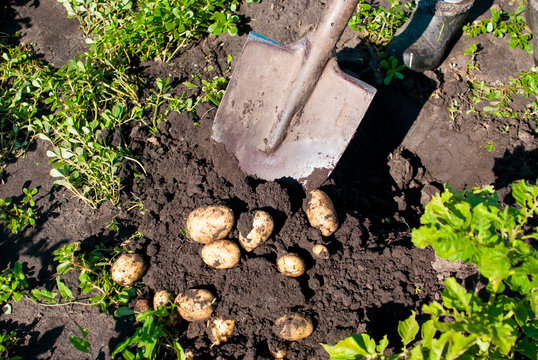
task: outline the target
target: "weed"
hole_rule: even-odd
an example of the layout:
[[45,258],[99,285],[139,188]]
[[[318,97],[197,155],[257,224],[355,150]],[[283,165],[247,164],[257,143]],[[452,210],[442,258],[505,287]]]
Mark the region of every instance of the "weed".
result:
[[392,56],[387,59],[383,59],[380,64],[381,68],[386,69],[386,75],[384,79],[384,84],[389,85],[394,78],[400,80],[404,78],[403,74],[401,73],[405,68],[405,64],[398,64],[397,59]]
[[494,149],[495,151],[495,147],[493,143],[494,142],[489,141],[491,142],[488,142],[485,146],[486,150],[489,152],[493,151]]
[[387,10],[384,6],[366,4],[364,0],[360,0],[358,7],[358,11],[353,16],[349,22],[349,26],[355,31],[359,32],[359,38],[373,45],[379,49],[387,45],[399,28],[405,24],[416,7],[416,1],[407,2],[402,6],[402,1],[396,0],[388,0],[391,6]]
[[19,335],[14,331],[9,332],[0,333],[0,360],[22,360],[22,356],[10,356],[9,354],[13,348],[14,348],[20,343],[21,339]]
[[478,46],[474,43],[472,43],[470,47],[464,51],[464,55],[467,55],[471,57],[470,61],[467,65],[467,72],[470,73],[475,70],[479,70],[480,68],[476,61],[476,57],[479,51]]
[[[94,250],[88,253],[77,253],[77,243],[72,243],[54,251],[55,256],[54,260],[59,262],[57,269],[58,274],[64,274],[72,270],[79,271],[79,288],[83,294],[87,294],[91,292],[96,295],[91,296],[85,305],[92,305],[99,306],[103,312],[108,313],[111,307],[117,308],[126,305],[131,297],[136,296],[136,288],[128,288],[122,287],[113,281],[109,270],[114,260],[122,251],[118,248],[106,248],[98,247]],[[68,293],[65,297],[69,297]]]
[[81,326],[77,324],[78,329],[81,333],[82,337],[78,337],[73,335],[69,336],[69,340],[72,346],[81,352],[85,353],[90,355],[91,359],[95,359],[91,351],[91,344],[88,342],[87,337],[87,329],[86,329]]
[[54,183],[66,187],[89,206],[94,208],[102,201],[109,200],[116,204],[119,200],[120,180],[116,174],[118,167],[124,159],[131,159],[128,149],[110,144],[100,136],[105,131],[111,131],[131,121],[140,119],[143,113],[142,109],[131,103],[137,103],[137,89],[136,81],[121,71],[117,71],[108,64],[96,61],[88,57],[82,60],[71,60],[52,77],[46,86],[49,96],[46,101],[55,113],[34,121],[34,127],[40,131],[40,137],[50,142],[54,148],[47,152],[53,166],[51,176],[61,178]]
[[0,220],[8,223],[8,228],[16,235],[24,226],[28,224],[32,227],[35,223],[36,219],[34,211],[35,201],[32,197],[38,192],[37,188],[30,190],[25,188],[23,189],[24,197],[19,205],[13,203],[12,197],[6,197],[4,200],[0,198]]
[[502,10],[498,10],[492,6],[491,11],[491,18],[473,22],[472,24],[468,24],[463,27],[464,32],[470,39],[481,34],[490,33],[497,37],[502,38],[508,34],[510,38],[509,44],[510,48],[518,48],[525,51],[531,55],[533,52],[533,46],[531,41],[532,35],[526,31],[527,29],[525,19],[521,14],[525,11],[525,5],[523,1],[521,1],[518,8],[514,13],[508,13]]
[[38,114],[43,108],[41,101],[45,92],[44,85],[51,73],[50,69],[37,61],[32,56],[32,49],[26,45],[15,47],[8,46],[6,38],[0,37],[0,165],[11,156],[20,156],[28,146],[34,134],[31,128],[30,119]]
[[[323,345],[333,359],[499,359],[507,359],[522,356],[535,359],[537,354],[536,331],[538,308],[538,289],[537,285],[538,263],[538,252],[530,242],[538,240],[536,229],[528,227],[529,221],[538,215],[538,186],[521,181],[512,185],[512,194],[519,208],[500,206],[497,195],[491,186],[466,192],[453,192],[448,189],[440,195],[435,195],[427,206],[421,220],[422,227],[412,230],[412,242],[419,247],[432,246],[438,256],[452,261],[460,260],[477,266],[480,273],[489,281],[481,298],[473,291],[469,292],[453,278],[446,279],[442,296],[443,304],[436,301],[423,306],[422,310],[429,318],[420,326],[415,317],[415,312],[406,320],[399,323],[398,330],[403,346],[400,353],[383,355],[388,343],[386,336],[377,343],[368,334],[355,334],[333,345]],[[420,330],[421,339],[415,340]]]
[[120,354],[126,359],[150,359],[175,358],[179,360],[186,360],[183,348],[178,341],[180,332],[175,325],[178,316],[176,306],[177,305],[171,304],[165,307],[161,306],[159,309],[146,311],[137,315],[136,320],[143,323],[135,329],[134,334],[120,343],[111,354],[113,359]]
[[[529,122],[533,121],[538,124],[538,99],[536,95],[538,92],[538,69],[534,66],[530,71],[518,73],[516,77],[510,77],[507,83],[488,83],[484,81],[474,81],[472,80],[468,82],[469,91],[466,95],[469,101],[471,109],[470,111],[474,111],[477,104],[487,101],[488,105],[484,105],[479,109],[483,114],[501,118],[517,119]],[[520,96],[528,99],[524,108],[522,111],[514,110],[511,106],[514,96]],[[535,134],[538,134],[538,130],[535,129]]]

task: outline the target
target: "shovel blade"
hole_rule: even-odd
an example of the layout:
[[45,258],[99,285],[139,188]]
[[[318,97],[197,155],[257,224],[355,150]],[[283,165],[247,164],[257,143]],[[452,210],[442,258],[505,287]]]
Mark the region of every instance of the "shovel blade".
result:
[[286,178],[296,179],[307,188],[317,187],[330,175],[354,134],[376,93],[374,88],[342,71],[334,58],[330,59],[315,87],[313,92],[301,111],[294,116],[283,142],[273,153],[268,154],[263,151],[265,141],[269,136],[279,112],[286,102],[288,90],[293,84],[294,77],[305,57],[305,43],[300,41],[292,45],[282,45],[255,33],[251,33],[248,38],[216,115],[213,127],[213,140],[225,145],[227,152],[235,155],[242,170],[246,173],[267,180]]

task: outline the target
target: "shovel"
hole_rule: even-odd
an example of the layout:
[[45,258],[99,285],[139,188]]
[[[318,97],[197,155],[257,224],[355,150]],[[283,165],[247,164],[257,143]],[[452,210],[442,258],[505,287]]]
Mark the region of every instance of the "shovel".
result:
[[224,144],[228,153],[235,155],[242,170],[246,173],[267,180],[293,178],[307,188],[317,188],[330,175],[354,134],[375,94],[375,88],[343,72],[332,55],[336,44],[355,10],[359,0],[330,0],[314,30],[294,44],[283,45],[256,33],[250,33],[216,114],[212,137],[216,142]]

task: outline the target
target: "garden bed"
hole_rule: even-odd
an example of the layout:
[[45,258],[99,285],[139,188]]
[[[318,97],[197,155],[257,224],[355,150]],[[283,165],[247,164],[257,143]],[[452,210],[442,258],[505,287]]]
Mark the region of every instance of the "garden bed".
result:
[[[175,295],[196,287],[211,289],[218,297],[215,314],[236,320],[236,329],[228,342],[213,347],[204,321],[181,322],[179,343],[199,359],[270,359],[268,348],[280,341],[272,329],[276,318],[296,310],[312,316],[315,331],[304,340],[288,343],[288,359],[325,359],[329,357],[319,343],[334,343],[353,333],[367,332],[378,341],[386,333],[394,347],[398,347],[397,324],[425,304],[440,298],[444,278],[452,275],[471,284],[479,279],[472,267],[454,265],[437,258],[432,248],[418,249],[411,244],[410,229],[417,227],[426,202],[447,183],[457,190],[491,184],[503,195],[509,193],[510,184],[517,179],[537,180],[538,174],[536,123],[488,116],[480,112],[466,112],[470,107],[461,96],[467,90],[469,57],[462,54],[474,41],[483,47],[475,59],[481,70],[472,72],[478,81],[503,81],[532,67],[532,55],[509,47],[507,38],[500,39],[488,34],[471,40],[462,35],[440,68],[420,74],[404,71],[405,79],[383,86],[374,50],[356,40],[356,34],[349,27],[339,43],[337,55],[341,66],[377,88],[377,95],[337,167],[321,187],[333,201],[341,225],[334,234],[326,238],[308,224],[304,209],[305,189],[290,180],[266,182],[244,174],[226,152],[211,140],[212,121],[217,107],[210,102],[200,103],[195,114],[171,112],[152,132],[149,126],[134,123],[105,135],[111,143],[128,147],[137,161],[124,160],[118,171],[123,183],[119,204],[104,203],[92,210],[65,188],[53,186],[46,150],[52,150],[48,142],[37,139],[27,154],[6,165],[0,198],[22,194],[22,188],[36,188],[37,223],[15,235],[1,224],[0,269],[21,262],[31,286],[54,290],[56,269],[53,252],[66,244],[77,242],[82,249],[93,249],[96,245],[117,246],[142,254],[149,266],[141,281],[139,296],[128,304],[133,309],[137,299],[150,299],[156,291],[166,290]],[[299,38],[314,24],[323,7],[321,1],[265,1],[240,6],[241,23],[239,36],[203,36],[169,63],[147,60],[139,63],[134,71],[149,80],[141,91],[146,100],[157,78],[171,78],[171,94],[181,95],[184,81],[192,81],[192,75],[229,77],[228,54],[237,61],[248,31],[254,31],[286,44]],[[13,352],[25,359],[71,359],[86,358],[69,342],[69,336],[81,336],[77,324],[86,329],[94,357],[108,360],[112,350],[135,330],[129,317],[116,318],[93,307],[80,305],[42,306],[25,299],[12,303],[11,314],[0,314],[0,328],[17,332],[23,339]],[[216,270],[205,265],[200,256],[201,245],[189,239],[184,230],[187,216],[194,208],[219,204],[231,207],[236,218],[249,210],[266,209],[275,219],[275,229],[269,241],[249,253],[243,251],[239,265],[229,270]],[[3,10],[1,32],[21,32],[20,42],[30,42],[41,59],[58,68],[85,51],[84,37],[76,19],[69,19],[62,5],[53,0],[11,2]],[[306,273],[298,278],[285,277],[276,270],[276,257],[287,252],[299,253],[306,262]],[[331,253],[328,259],[315,258],[311,250],[315,244],[325,244]],[[471,18],[484,18],[490,15],[484,2],[472,11]],[[508,12],[517,8],[509,1],[495,0]],[[77,278],[73,272],[64,279],[75,290]],[[517,98],[511,107],[522,110],[526,100]],[[235,226],[229,237],[237,240],[239,233]],[[511,204],[513,199],[507,196],[502,203]]]

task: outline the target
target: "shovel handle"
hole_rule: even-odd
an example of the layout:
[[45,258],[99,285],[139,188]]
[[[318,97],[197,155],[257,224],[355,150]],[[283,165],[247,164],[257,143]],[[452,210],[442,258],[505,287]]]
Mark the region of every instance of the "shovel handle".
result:
[[346,27],[349,20],[355,11],[359,0],[330,0],[326,5],[321,17],[313,31],[305,37],[303,51],[303,63],[291,85],[291,90],[284,108],[278,115],[277,120],[270,133],[268,138],[264,140],[264,152],[269,154],[274,152],[284,140],[292,119],[303,107],[310,97],[330,58],[337,43]]

